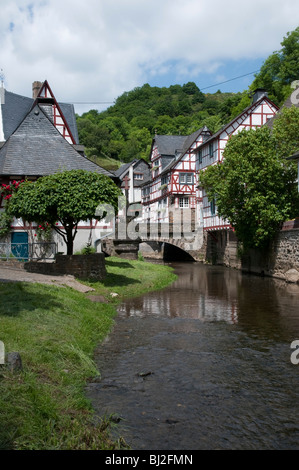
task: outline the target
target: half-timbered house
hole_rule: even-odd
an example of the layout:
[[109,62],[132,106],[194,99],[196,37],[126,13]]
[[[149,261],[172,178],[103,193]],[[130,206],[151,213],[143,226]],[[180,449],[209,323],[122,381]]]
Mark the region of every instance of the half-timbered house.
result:
[[[8,185],[12,182],[26,179],[35,180],[39,177],[55,173],[59,171],[81,169],[106,175],[117,181],[117,177],[112,173],[102,168],[85,157],[83,146],[79,145],[78,135],[74,110],[72,105],[58,103],[47,81],[43,82],[33,82],[33,98],[28,98],[6,91],[2,86],[1,93],[0,120],[0,184]],[[25,245],[33,241],[34,231],[31,226],[25,226],[22,220],[14,220],[9,237],[5,242]],[[100,234],[100,228],[96,220],[80,224],[75,248],[79,249],[85,246],[88,240],[93,240],[95,232]],[[65,245],[59,236],[57,241],[59,251],[65,251]],[[0,210],[3,211],[3,200],[0,200]]]
[[151,173],[149,163],[142,159],[138,159],[136,158],[130,162],[123,164],[119,169],[114,172],[119,179],[121,183],[121,189],[123,193],[128,192],[128,203],[141,203],[141,188],[143,184],[149,181]]
[[[204,142],[194,151],[197,157],[197,171],[203,171],[209,166],[214,165],[223,161],[223,152],[227,142],[230,137],[244,129],[248,129],[260,127],[266,124],[277,113],[278,108],[268,97],[267,92],[263,89],[257,89],[254,94],[251,105],[247,107],[244,111],[232,120]],[[200,219],[203,225],[203,230],[210,232],[221,230],[226,230],[230,229],[230,225],[228,221],[221,218],[217,213],[217,208],[216,201],[209,201],[205,191],[198,187],[197,199],[199,204]]]
[[196,156],[195,149],[211,136],[211,132],[206,126],[188,136],[164,135],[156,135],[153,139],[150,158],[151,162],[151,179],[149,183],[144,184],[142,189],[143,221],[149,223],[163,223],[171,225],[174,221],[174,213],[179,212],[181,217],[183,209],[191,209],[194,218],[196,214],[196,188],[198,184],[196,170]]

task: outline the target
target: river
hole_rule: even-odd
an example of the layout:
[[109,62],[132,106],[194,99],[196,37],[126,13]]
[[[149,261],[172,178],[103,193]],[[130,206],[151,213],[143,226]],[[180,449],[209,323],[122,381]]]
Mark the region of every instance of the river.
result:
[[236,450],[299,449],[299,365],[291,357],[299,358],[291,344],[295,340],[299,340],[299,286],[268,278],[249,275],[223,267],[204,265],[200,263],[171,263],[179,278],[168,288],[125,301],[121,304],[113,331],[97,351],[96,358],[101,375],[100,381],[88,384],[87,394],[99,416],[113,416],[118,422],[115,431],[135,450],[204,450],[227,449]]

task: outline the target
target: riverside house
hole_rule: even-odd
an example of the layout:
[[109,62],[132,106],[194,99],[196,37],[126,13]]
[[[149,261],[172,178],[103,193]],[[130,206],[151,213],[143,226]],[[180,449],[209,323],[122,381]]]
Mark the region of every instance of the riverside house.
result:
[[[2,84],[1,91],[0,122],[0,184],[8,184],[26,179],[35,180],[39,177],[55,173],[61,170],[68,170],[81,169],[104,174],[117,181],[117,176],[92,162],[85,156],[83,146],[79,146],[79,141],[74,108],[71,104],[58,103],[47,81],[43,82],[34,82],[32,99],[7,91]],[[11,232],[1,243],[2,248],[6,242],[5,251],[9,244],[22,246],[23,254],[28,252],[28,245],[33,244],[35,232],[34,227],[25,225],[22,220],[14,220],[11,228]],[[87,242],[95,244],[101,232],[101,224],[96,221],[88,221],[80,224],[75,242],[75,251],[85,247]],[[54,247],[60,252],[66,252],[63,239],[53,234]],[[0,210],[3,211],[3,200],[0,200]],[[16,257],[19,253],[14,253]]]
[[143,216],[143,222],[154,224],[164,223],[170,225],[175,222],[175,213],[179,214],[179,221],[183,219],[184,211],[189,214],[191,225],[202,241],[204,236],[210,236],[215,240],[221,233],[225,237],[231,232],[229,223],[218,216],[215,201],[210,202],[202,188],[198,188],[198,173],[205,170],[209,166],[222,162],[224,148],[230,136],[237,133],[243,129],[249,129],[263,126],[277,114],[278,107],[269,99],[265,89],[259,89],[254,92],[251,104],[236,117],[214,134],[205,126],[189,136],[180,136],[156,135],[153,139],[150,157],[151,163],[151,180],[143,185],[142,192]]

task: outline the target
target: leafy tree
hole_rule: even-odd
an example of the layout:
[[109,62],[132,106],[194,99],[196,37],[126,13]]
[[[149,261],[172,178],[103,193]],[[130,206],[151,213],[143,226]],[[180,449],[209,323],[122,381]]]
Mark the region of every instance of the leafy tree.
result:
[[297,174],[294,164],[287,160],[283,159],[277,150],[277,143],[279,139],[279,121],[276,125],[275,135],[266,127],[242,131],[238,134],[231,137],[224,150],[224,162],[208,168],[199,174],[200,183],[207,193],[209,200],[215,199],[219,215],[228,220],[234,229],[238,238],[243,244],[244,248],[254,247],[265,248],[273,238],[283,222],[298,213],[298,194],[295,182]]
[[[67,255],[73,254],[73,243],[76,235],[79,222],[94,219],[100,220],[105,214],[97,213],[96,209],[101,204],[109,204],[117,211],[118,197],[121,191],[109,177],[92,172],[81,170],[73,170],[42,177],[35,182],[25,181],[11,198],[8,208],[9,215],[20,217],[29,222],[43,223],[47,222],[55,231],[61,235],[67,246]],[[56,225],[59,222],[63,229]]]
[[273,137],[275,138],[276,146],[276,150],[279,156],[283,158],[286,158],[290,156],[299,149],[299,108],[294,106],[290,108],[283,107],[279,113],[276,116],[274,120],[273,133]]
[[[95,110],[91,110],[77,119],[80,142],[85,145],[87,155],[91,158],[104,156],[122,161],[128,161],[132,158],[138,158],[140,153],[139,147],[132,135],[135,130],[146,128],[151,136],[148,146],[156,130],[161,134],[173,134],[178,133],[187,134],[191,128],[195,130],[206,124],[214,132],[235,117],[251,104],[252,92],[257,88],[265,88],[269,95],[270,99],[280,106],[291,93],[290,83],[294,80],[299,79],[299,27],[292,32],[288,33],[281,43],[281,50],[275,52],[268,57],[248,89],[241,93],[221,93],[219,89],[215,94],[203,94],[194,82],[189,82],[183,85],[173,85],[169,87],[152,87],[147,84],[124,93],[116,100],[114,105],[100,113]],[[174,121],[182,116],[186,117],[186,123],[179,125]]]
[[280,51],[276,51],[267,58],[258,74],[250,87],[251,90],[262,87],[268,91],[270,97],[276,104],[281,105],[290,93],[291,92],[290,85],[294,80],[298,80],[299,74],[299,26],[293,31],[288,33],[281,43],[282,48]]

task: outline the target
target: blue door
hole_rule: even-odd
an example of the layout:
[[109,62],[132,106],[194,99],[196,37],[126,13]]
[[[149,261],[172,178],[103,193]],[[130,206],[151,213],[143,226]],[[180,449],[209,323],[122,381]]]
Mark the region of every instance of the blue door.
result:
[[29,250],[28,241],[28,233],[26,232],[13,232],[11,235],[11,252],[13,256],[21,260],[28,260],[28,254]]

